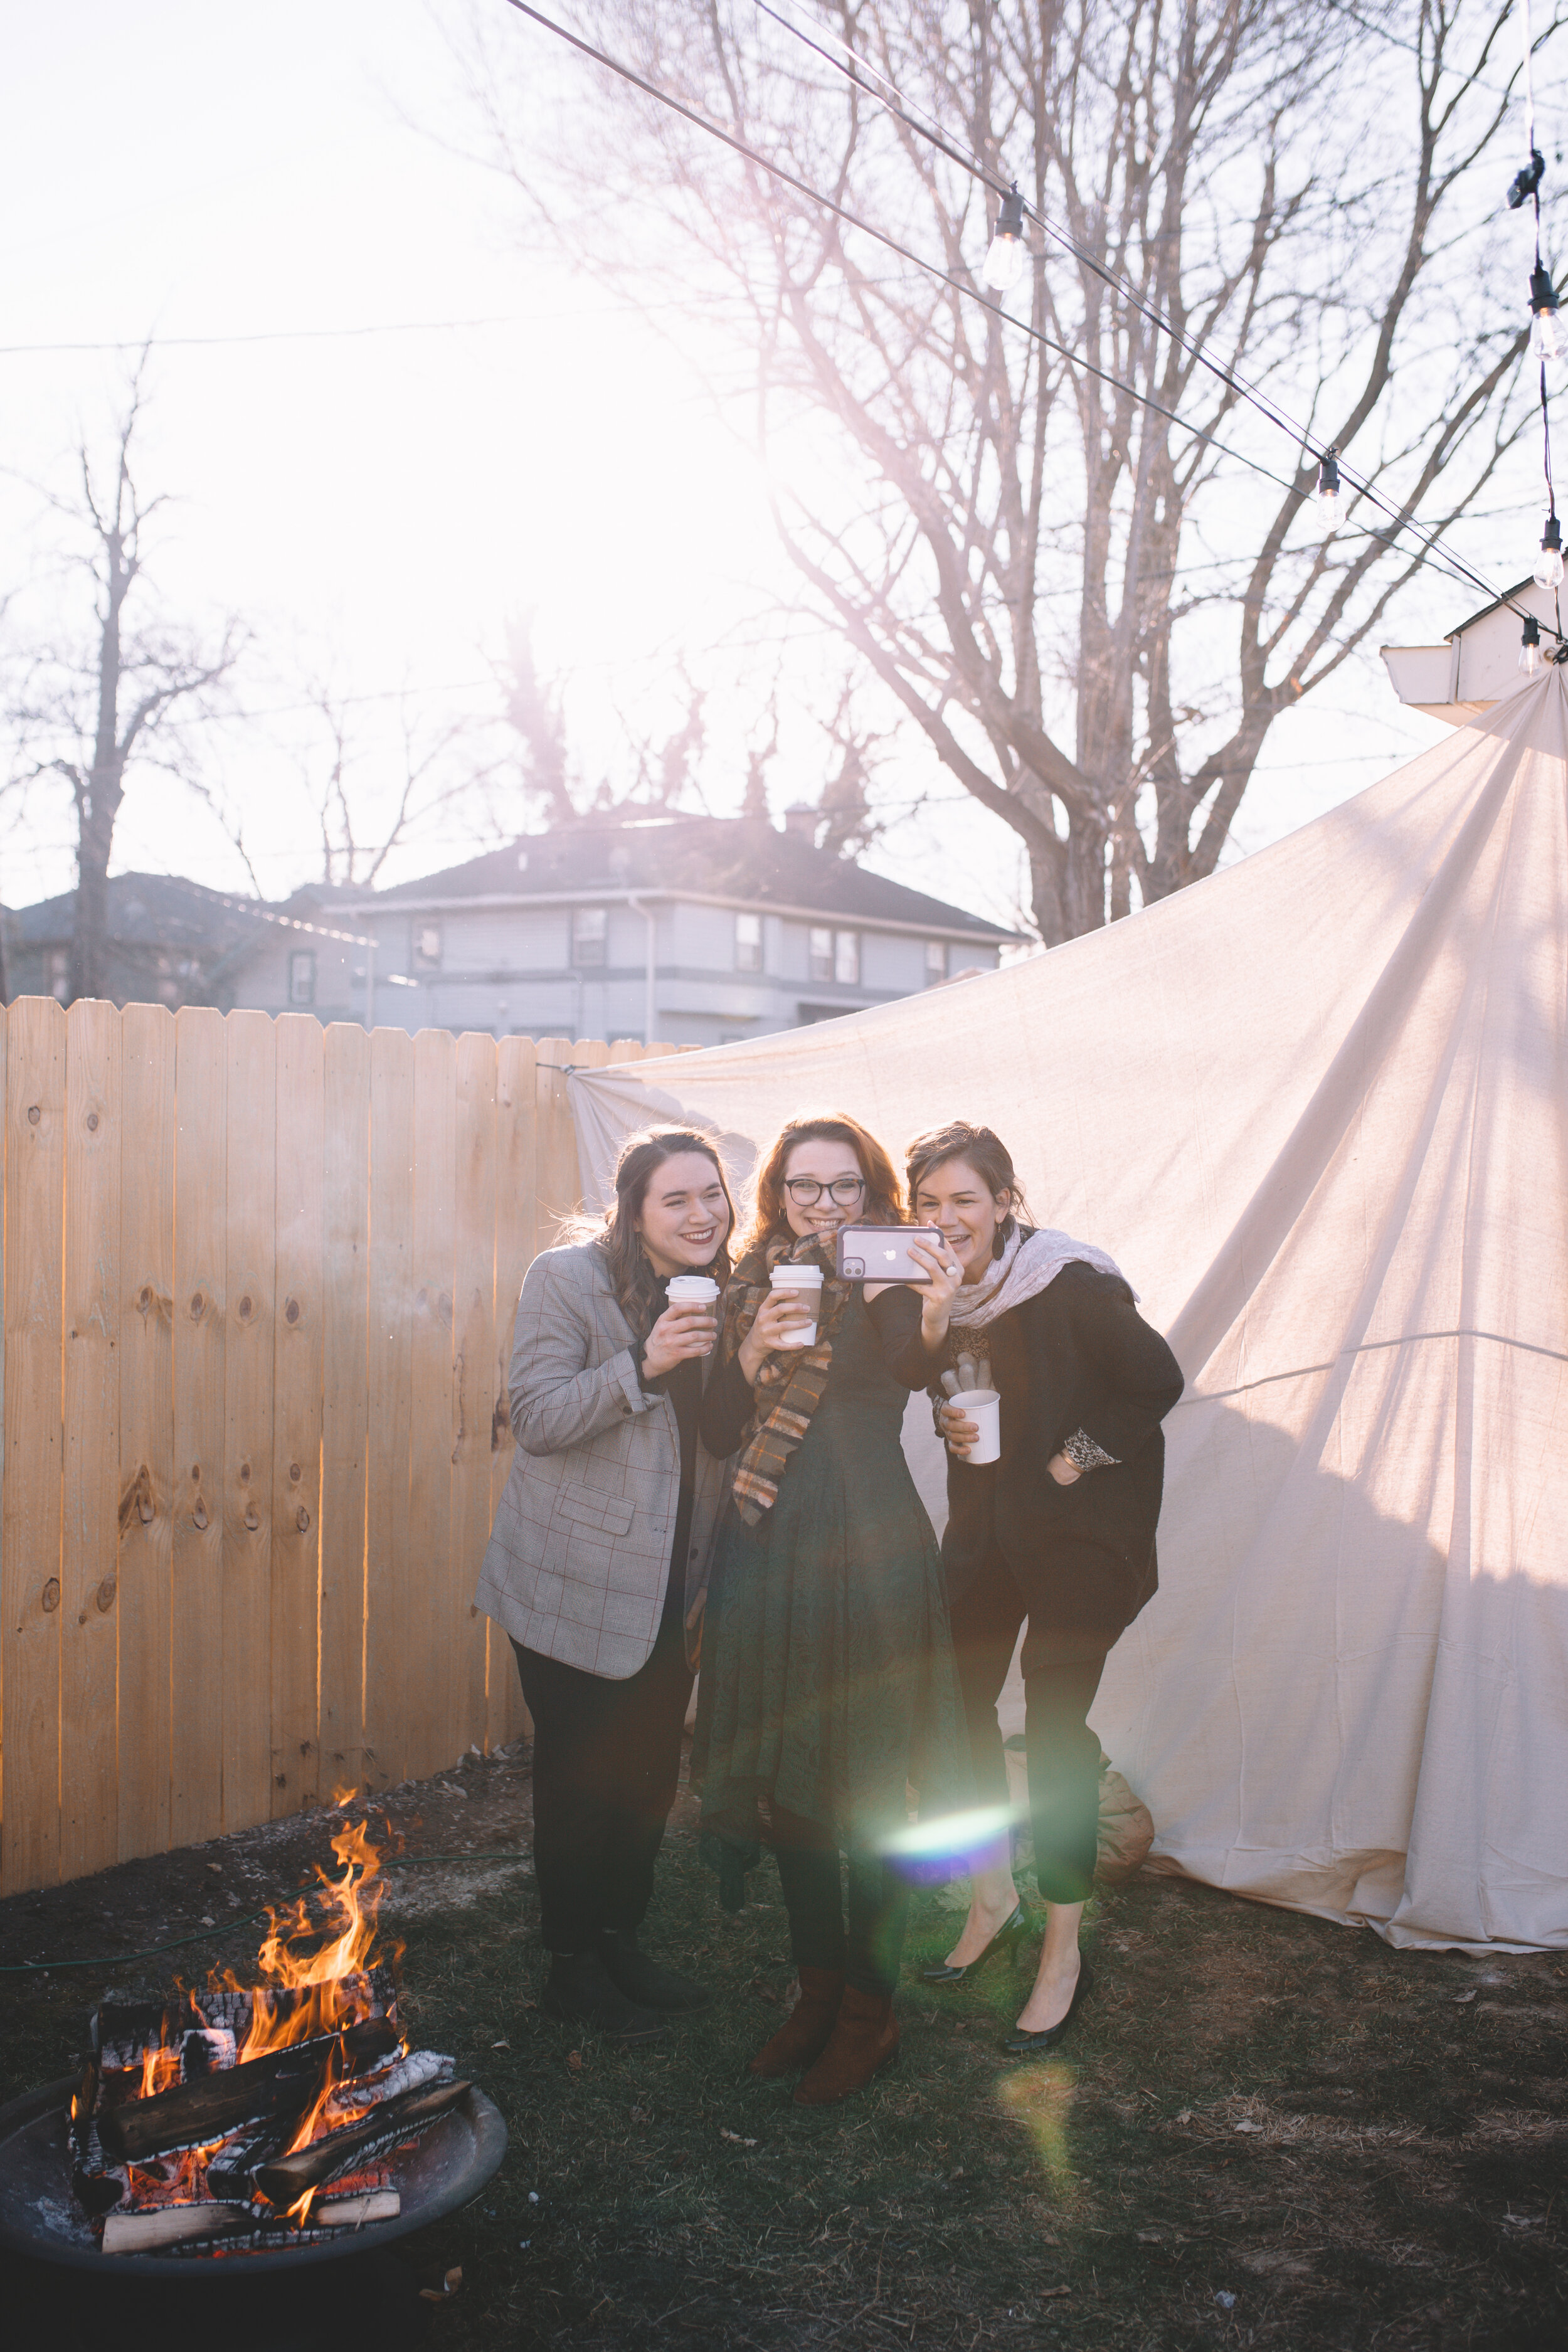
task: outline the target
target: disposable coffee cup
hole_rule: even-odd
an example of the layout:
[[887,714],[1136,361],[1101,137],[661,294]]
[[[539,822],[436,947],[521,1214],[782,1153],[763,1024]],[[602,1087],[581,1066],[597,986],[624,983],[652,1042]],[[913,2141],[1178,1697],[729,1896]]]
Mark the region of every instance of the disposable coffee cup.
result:
[[1000,1396],[996,1391],[987,1390],[960,1391],[951,1400],[952,1404],[978,1425],[979,1434],[966,1456],[960,1457],[973,1466],[994,1463],[1000,1458]]
[[817,1330],[816,1310],[824,1278],[821,1269],[814,1265],[797,1263],[781,1263],[773,1269],[770,1285],[774,1292],[801,1293],[801,1303],[812,1308],[812,1321],[793,1327],[790,1335],[779,1344],[791,1349],[805,1349],[816,1345]]
[[716,1318],[717,1303],[721,1295],[721,1286],[713,1278],[702,1276],[679,1276],[669,1279],[667,1286],[668,1299],[670,1306],[700,1306],[710,1310]]

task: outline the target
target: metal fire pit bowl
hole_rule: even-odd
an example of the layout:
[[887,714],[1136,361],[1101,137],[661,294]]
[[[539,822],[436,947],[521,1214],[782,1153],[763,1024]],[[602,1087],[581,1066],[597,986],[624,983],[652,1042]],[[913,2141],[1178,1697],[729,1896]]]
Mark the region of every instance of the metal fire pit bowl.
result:
[[263,2252],[104,2255],[75,2199],[68,2144],[68,2109],[77,2078],[67,2077],[0,2107],[0,2246],[25,2256],[93,2273],[100,2278],[247,2277],[368,2252],[429,2224],[472,2200],[497,2171],[508,2145],[505,2123],[494,2104],[471,2084],[463,2099],[429,2129],[413,2152],[392,2162],[393,2179],[402,2197],[402,2210],[395,2218],[345,2230],[331,2240]]

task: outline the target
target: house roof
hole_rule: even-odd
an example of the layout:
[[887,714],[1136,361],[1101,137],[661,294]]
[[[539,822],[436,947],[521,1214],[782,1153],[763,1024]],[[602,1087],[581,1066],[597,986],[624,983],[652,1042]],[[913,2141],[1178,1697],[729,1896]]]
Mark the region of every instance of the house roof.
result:
[[817,846],[805,835],[778,830],[757,819],[679,818],[648,823],[594,824],[523,836],[508,847],[374,894],[347,887],[298,893],[293,906],[308,898],[317,906],[382,908],[475,898],[526,903],[529,899],[646,891],[666,898],[689,894],[749,907],[768,907],[962,934],[990,942],[1009,941],[1019,935],[924,893],[909,888]]
[[[258,902],[251,912],[243,902],[182,877],[131,871],[110,877],[106,887],[111,939],[121,950],[225,951],[250,935],[264,920],[268,910]],[[6,911],[12,948],[26,950],[69,943],[73,933],[76,894],[68,892]]]

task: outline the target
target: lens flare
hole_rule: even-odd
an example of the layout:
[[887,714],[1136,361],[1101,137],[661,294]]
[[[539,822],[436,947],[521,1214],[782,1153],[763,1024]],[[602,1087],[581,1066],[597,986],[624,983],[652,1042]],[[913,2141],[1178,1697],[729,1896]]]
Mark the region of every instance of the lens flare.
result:
[[1017,1817],[1011,1805],[991,1805],[922,1820],[894,1832],[881,1842],[881,1850],[890,1859],[923,1860],[946,1856],[962,1865],[969,1855],[991,1845],[1012,1828]]

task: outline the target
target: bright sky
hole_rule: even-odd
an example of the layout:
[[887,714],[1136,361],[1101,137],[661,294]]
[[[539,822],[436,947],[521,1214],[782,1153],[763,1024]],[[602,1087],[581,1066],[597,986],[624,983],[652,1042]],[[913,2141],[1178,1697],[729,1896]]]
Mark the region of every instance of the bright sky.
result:
[[[676,654],[747,639],[768,582],[785,582],[756,467],[715,425],[679,358],[596,288],[521,249],[519,213],[504,184],[456,152],[468,136],[436,8],[410,0],[280,0],[249,12],[186,0],[75,0],[12,13],[0,100],[0,376],[5,468],[67,490],[74,436],[103,429],[127,359],[91,346],[158,336],[143,478],[178,495],[154,568],[171,615],[244,614],[258,640],[243,687],[255,724],[214,740],[212,780],[242,807],[258,875],[269,892],[314,877],[318,852],[289,738],[302,739],[301,679],[325,674],[364,701],[365,778],[384,777],[399,688],[421,724],[493,708],[487,671],[508,613],[538,608],[542,653],[574,672],[579,729],[598,757],[613,756],[623,714],[667,716]],[[1397,707],[1373,653],[1276,730],[1237,831],[1238,848],[1255,848],[1362,787],[1444,731]],[[874,862],[899,878],[1005,917],[1020,885],[1013,835],[938,778],[938,805],[889,835]],[[126,802],[114,861],[247,887],[223,832],[173,783],[149,775]],[[26,633],[62,610],[63,586],[35,495],[0,479],[0,590],[21,587],[5,625]],[[66,803],[37,791],[0,829],[0,895],[13,906],[70,883]],[[800,725],[773,780],[773,803],[817,793],[825,747]],[[1464,617],[1476,600],[1440,587],[1389,634],[1405,642]],[[467,855],[471,839],[455,831],[416,845],[390,879]],[[753,714],[743,695],[715,716],[739,800],[741,743]],[[525,21],[510,20],[545,73],[575,73]],[[505,321],[429,331],[342,333],[409,321]]]

